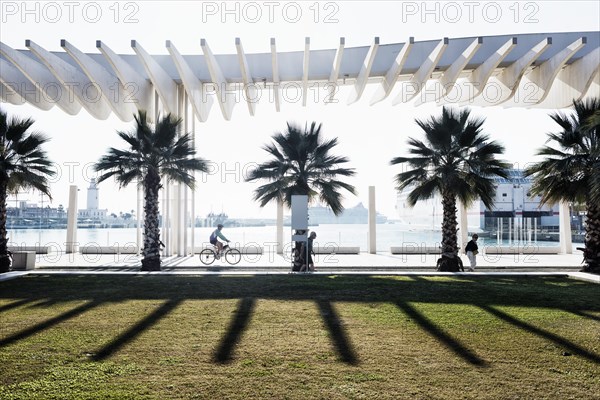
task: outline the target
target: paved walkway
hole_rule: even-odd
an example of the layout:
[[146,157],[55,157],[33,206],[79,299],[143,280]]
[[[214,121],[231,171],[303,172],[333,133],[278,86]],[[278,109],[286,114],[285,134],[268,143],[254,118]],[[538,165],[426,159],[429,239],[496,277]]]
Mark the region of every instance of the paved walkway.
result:
[[[437,259],[436,255],[393,255],[389,253],[379,253],[375,254],[361,253],[357,255],[316,255],[315,260],[317,267],[316,275],[424,275],[455,275],[496,276],[508,275],[531,276],[566,276],[591,282],[600,283],[600,276],[578,272],[581,267],[581,255],[479,255],[477,272],[452,273],[436,272],[434,267]],[[209,266],[201,264],[197,255],[193,257],[163,257],[162,272],[140,272],[141,260],[137,255],[102,255],[56,254],[37,255],[35,271],[17,271],[0,275],[0,282],[30,274],[95,274],[105,272],[120,274],[203,275],[253,275],[290,274],[291,264],[289,258],[273,253],[258,255],[243,255],[240,263],[234,266],[229,265],[222,259]]]
[[[382,252],[375,254],[361,253],[357,255],[316,255],[314,258],[317,269],[324,272],[373,270],[434,271],[438,255],[395,255]],[[479,254],[477,271],[542,271],[546,272],[559,271],[576,271],[580,269],[582,259],[580,254],[566,255],[517,255],[483,255]],[[46,255],[40,254],[36,256],[36,269],[47,270],[70,270],[75,269],[90,270],[139,269],[142,259],[136,255],[116,254],[110,255],[50,253]],[[222,260],[218,260],[210,266],[202,265],[198,256],[174,257],[163,257],[163,269],[172,270],[189,270],[236,271],[245,270],[290,272],[291,264],[289,257],[271,253],[260,255],[243,255],[239,264],[232,266]],[[468,261],[463,256],[463,262],[468,266]]]

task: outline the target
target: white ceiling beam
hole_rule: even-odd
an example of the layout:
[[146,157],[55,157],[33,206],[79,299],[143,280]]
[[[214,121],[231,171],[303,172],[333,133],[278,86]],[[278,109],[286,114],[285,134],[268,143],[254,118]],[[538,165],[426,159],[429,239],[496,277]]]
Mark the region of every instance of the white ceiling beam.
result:
[[257,90],[250,71],[245,53],[240,38],[236,38],[235,43],[238,57],[238,61],[240,66],[244,88],[245,99],[247,103],[249,112],[251,116],[255,116],[256,107],[256,103],[258,100],[257,94]]
[[20,105],[26,102],[33,105],[38,108],[45,111],[49,110],[54,106],[54,102],[50,101],[43,96],[40,90],[25,77],[20,70],[15,67],[9,62],[0,58],[0,80],[2,93],[1,96],[4,101],[16,105]]
[[233,101],[227,92],[230,86],[225,77],[220,67],[207,42],[205,39],[201,39],[201,44],[209,72],[214,85],[215,85],[215,91],[224,119],[228,121],[231,119],[233,108],[235,104],[235,97]]
[[408,42],[405,43],[399,52],[394,62],[387,72],[384,78],[370,101],[371,106],[387,98],[392,91],[398,79],[406,60],[409,55],[414,43],[414,37],[410,37]]
[[[470,103],[474,99],[481,94],[488,81],[498,66],[504,59],[514,48],[517,44],[517,37],[512,37],[501,46],[485,61],[471,73],[464,83],[461,88],[456,85],[448,92],[446,96],[439,100],[437,104],[450,102],[455,103]],[[454,100],[451,96],[456,93],[460,88],[459,98]]]
[[276,42],[275,38],[271,38],[270,41],[271,50],[272,78],[273,86],[272,86],[275,104],[276,110],[278,112],[280,112],[280,83],[278,61],[278,57],[276,47]]
[[432,73],[448,45],[449,41],[447,37],[444,37],[438,44],[423,63],[417,71],[408,82],[403,82],[402,85],[401,90],[397,97],[393,100],[392,104],[395,105],[407,102],[411,100],[419,94],[423,89],[427,81],[431,76]]
[[132,121],[136,110],[133,104],[128,99],[128,94],[125,90],[119,79],[105,68],[92,59],[90,56],[82,52],[64,39],[61,42],[61,47],[72,57],[89,79],[97,85],[101,91],[103,98],[119,118],[123,121],[127,122]]
[[545,100],[535,106],[537,107],[552,108],[548,105],[561,104],[563,108],[572,105],[572,100],[580,100],[586,95],[594,80],[594,78],[600,74],[600,48],[596,48],[583,57],[568,65],[561,69],[553,83]]
[[492,96],[480,96],[474,99],[473,104],[483,106],[489,106],[501,104],[513,97],[519,86],[521,80],[526,72],[535,61],[552,45],[552,37],[547,37],[538,43],[520,58],[507,67],[503,69],[499,76],[490,78],[490,83],[499,91]]
[[[434,81],[428,84],[425,90],[425,95],[420,96],[415,102],[416,106],[420,105],[426,101],[437,101],[451,90],[454,86],[458,78],[468,63],[483,44],[483,37],[478,37],[469,44],[466,48],[443,74],[440,79]],[[433,93],[433,99],[429,100],[428,96]]]
[[[527,102],[530,106],[541,103],[545,100],[556,77],[570,58],[586,44],[587,40],[585,37],[581,37],[570,44],[565,48],[524,76],[518,90],[526,96],[523,101]],[[527,87],[528,84],[534,83],[536,89],[533,94]]]
[[25,46],[41,61],[61,84],[65,87],[69,94],[69,101],[77,101],[93,116],[97,119],[104,120],[109,117],[111,110],[103,96],[101,90],[96,83],[89,80],[87,76],[81,72],[75,67],[30,40],[26,40]]
[[303,63],[303,67],[302,90],[302,105],[305,107],[307,103],[308,89],[309,69],[310,47],[310,38],[306,36],[305,41],[305,45]]
[[363,93],[369,78],[373,63],[376,56],[379,45],[379,37],[375,37],[374,41],[369,50],[364,60],[354,85],[348,98],[347,103],[349,105],[354,103],[360,99]]
[[196,116],[201,122],[205,122],[208,118],[213,102],[212,96],[208,96],[203,84],[195,75],[192,69],[172,43],[171,41],[166,41],[166,46],[176,67],[183,84],[186,93],[189,99]]
[[59,82],[55,78],[49,70],[42,64],[29,57],[5,44],[0,42],[0,53],[8,60],[33,84],[37,90],[35,98],[43,102],[50,102],[55,104],[65,112],[70,115],[77,115],[83,106],[78,101],[69,101],[69,96],[65,87]]
[[345,45],[345,38],[341,36],[338,49],[337,48],[336,53],[329,78],[327,88],[329,94],[324,104],[336,103],[335,95],[339,87],[338,82],[339,74],[344,51]]
[[150,80],[146,79],[143,75],[135,71],[133,67],[101,41],[97,39],[96,44],[97,48],[111,66],[114,72],[122,83],[122,86],[127,94],[126,100],[134,104],[138,110],[146,111],[148,121],[153,122],[155,113],[154,106],[154,88]]
[[131,46],[138,57],[153,85],[160,99],[166,113],[177,115],[177,84],[157,62],[143,48],[136,40],[131,40]]

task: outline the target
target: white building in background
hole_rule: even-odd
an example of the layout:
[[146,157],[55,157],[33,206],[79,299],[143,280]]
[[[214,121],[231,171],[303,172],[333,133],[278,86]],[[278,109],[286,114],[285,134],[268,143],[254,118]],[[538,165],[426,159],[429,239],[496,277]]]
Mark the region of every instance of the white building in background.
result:
[[78,209],[78,219],[92,219],[94,220],[99,219],[103,220],[107,216],[108,210],[106,209],[99,209],[99,189],[96,182],[95,178],[91,178],[90,185],[87,190],[87,209]]
[[[470,232],[495,231],[501,220],[506,227],[511,219],[524,220],[541,229],[552,228],[557,228],[559,224],[559,208],[558,204],[552,206],[540,204],[541,196],[531,196],[530,190],[533,179],[524,177],[522,170],[509,170],[509,179],[499,178],[495,179],[497,186],[494,205],[494,209],[487,209],[481,201],[474,202],[467,210],[467,224]],[[410,189],[398,193],[396,208],[401,222],[411,227],[422,229],[440,230],[443,217],[443,213],[441,196],[437,195],[432,199],[419,202],[412,208],[408,206],[407,199]]]

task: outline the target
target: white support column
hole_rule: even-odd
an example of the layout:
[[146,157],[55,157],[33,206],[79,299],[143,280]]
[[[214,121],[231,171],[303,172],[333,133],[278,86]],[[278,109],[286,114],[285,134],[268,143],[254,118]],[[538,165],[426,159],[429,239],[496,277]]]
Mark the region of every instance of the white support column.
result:
[[[189,215],[188,200],[189,188],[186,184],[184,187],[183,200],[183,228],[182,226],[183,234],[183,251],[182,256],[187,256],[189,253],[188,227],[189,223]],[[184,133],[189,133],[189,121],[190,115],[189,110],[188,97],[187,92],[184,95]]]
[[369,254],[376,254],[377,250],[376,233],[376,211],[375,190],[375,186],[369,186],[369,195],[368,220],[369,240],[369,244],[368,248]]
[[278,112],[280,112],[280,90],[279,86],[280,84],[279,73],[277,52],[276,47],[276,42],[275,38],[271,38],[270,41],[271,50],[272,68],[273,96],[275,104],[276,110]]
[[279,201],[277,203],[277,239],[276,237],[277,245],[277,254],[283,254],[283,202]]
[[561,253],[566,254],[573,254],[572,243],[572,236],[570,218],[570,214],[569,205],[566,201],[559,202],[559,233]]
[[[191,245],[191,252],[192,256],[194,255],[195,237],[195,223],[196,219],[195,198],[195,189],[191,191],[191,235],[190,239]],[[192,137],[192,147],[196,150],[195,133],[195,122],[196,120],[195,115],[192,115],[191,121],[192,123],[191,131]]]
[[69,201],[67,217],[67,234],[65,246],[65,252],[68,254],[75,253],[78,251],[77,247],[77,217],[78,207],[77,203],[78,197],[78,189],[76,185],[71,185],[69,189]]
[[459,251],[459,255],[466,245],[468,241],[468,216],[466,207],[462,201],[458,200],[459,222],[458,243]]
[[305,45],[303,63],[302,91],[302,106],[305,107],[307,103],[308,89],[309,71],[310,49],[310,38],[306,36],[305,41]]

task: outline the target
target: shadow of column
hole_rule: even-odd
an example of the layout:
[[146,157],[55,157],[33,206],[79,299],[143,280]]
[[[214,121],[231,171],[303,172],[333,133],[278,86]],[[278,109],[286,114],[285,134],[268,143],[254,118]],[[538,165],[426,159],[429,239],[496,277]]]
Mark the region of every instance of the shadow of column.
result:
[[473,352],[458,341],[446,333],[409,304],[398,302],[396,304],[402,311],[416,322],[420,327],[428,332],[441,343],[463,359],[471,364],[481,367],[486,367],[488,366],[487,362],[479,357]]
[[23,300],[18,300],[2,306],[0,306],[0,313],[11,310],[11,309],[19,307],[32,301],[31,299],[21,299]]
[[84,304],[62,314],[12,335],[4,339],[0,340],[0,348],[26,338],[42,331],[50,328],[62,322],[77,316],[91,309],[96,307],[103,302],[92,301]]
[[349,339],[336,312],[329,301],[325,300],[318,300],[317,302],[321,315],[333,341],[333,344],[343,362],[354,365],[358,364],[358,359],[352,347]]
[[233,317],[225,335],[221,341],[213,357],[213,361],[220,363],[226,363],[230,361],[235,347],[240,340],[242,335],[246,329],[255,307],[256,300],[253,298],[242,298],[238,304],[235,316]]
[[133,340],[143,332],[155,324],[179,305],[181,301],[180,299],[171,299],[162,304],[159,308],[137,323],[125,332],[120,335],[111,342],[98,351],[91,359],[95,361],[100,361],[105,359],[114,353],[122,347]]
[[502,320],[511,324],[521,329],[549,340],[567,349],[573,353],[581,356],[600,365],[600,356],[587,350],[582,348],[568,340],[564,338],[527,323],[519,320],[495,308],[488,306],[480,306],[480,308]]

